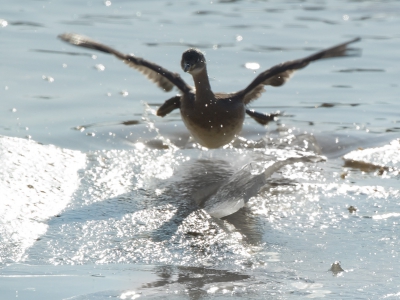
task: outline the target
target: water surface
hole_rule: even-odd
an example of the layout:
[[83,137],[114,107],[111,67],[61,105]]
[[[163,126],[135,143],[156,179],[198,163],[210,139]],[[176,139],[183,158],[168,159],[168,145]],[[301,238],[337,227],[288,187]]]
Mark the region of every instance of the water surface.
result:
[[[69,1],[64,3],[44,1],[14,1],[3,4],[0,19],[0,65],[0,119],[0,220],[0,288],[5,298],[40,299],[101,299],[105,298],[134,299],[142,297],[188,299],[241,297],[258,299],[271,298],[392,299],[400,296],[399,272],[400,168],[398,79],[400,69],[398,64],[400,5],[397,1],[211,1],[206,3],[198,1]],[[191,139],[177,111],[162,119],[154,115],[156,108],[175,94],[162,92],[141,75],[110,56],[70,46],[57,39],[57,35],[66,32],[81,33],[128,53],[144,57],[180,74],[191,85],[191,77],[180,71],[180,55],[190,46],[205,51],[214,91],[235,91],[243,88],[261,71],[283,61],[303,57],[321,49],[358,37],[363,40],[353,46],[363,53],[359,56],[317,62],[300,71],[283,87],[270,89],[250,107],[262,112],[283,111],[280,119],[264,128],[247,118],[241,136],[227,147],[210,151],[200,147]],[[246,68],[247,62],[260,64],[258,71]],[[74,288],[64,289],[66,282]]]

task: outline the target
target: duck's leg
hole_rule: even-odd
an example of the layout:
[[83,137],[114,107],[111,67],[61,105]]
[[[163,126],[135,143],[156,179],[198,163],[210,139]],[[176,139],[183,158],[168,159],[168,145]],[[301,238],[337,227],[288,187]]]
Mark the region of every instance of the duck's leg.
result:
[[180,108],[180,100],[181,96],[179,95],[177,95],[165,101],[163,105],[161,105],[157,111],[157,116],[163,117],[165,116],[174,110]]
[[270,121],[274,121],[276,117],[281,115],[281,112],[266,114],[258,112],[257,112],[253,110],[246,109],[246,113],[251,117],[258,123],[262,125],[267,125]]

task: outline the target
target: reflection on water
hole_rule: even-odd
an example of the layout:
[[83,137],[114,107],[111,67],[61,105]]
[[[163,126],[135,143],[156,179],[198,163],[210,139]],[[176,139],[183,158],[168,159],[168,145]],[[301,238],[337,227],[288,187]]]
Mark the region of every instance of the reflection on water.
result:
[[174,286],[185,286],[187,292],[186,294],[192,299],[200,299],[214,293],[221,292],[225,294],[232,295],[241,296],[241,292],[247,290],[242,282],[251,279],[251,276],[223,270],[216,270],[203,268],[185,267],[162,266],[156,268],[155,272],[159,277],[160,279],[154,282],[146,284],[142,288],[144,289],[153,288],[164,288],[164,289],[156,289],[160,292],[165,292],[165,287],[169,289]]

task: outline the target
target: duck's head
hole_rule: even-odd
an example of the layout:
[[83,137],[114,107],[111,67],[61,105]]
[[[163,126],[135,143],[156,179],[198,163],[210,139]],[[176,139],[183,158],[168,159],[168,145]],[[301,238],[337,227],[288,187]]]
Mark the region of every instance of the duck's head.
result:
[[201,51],[197,49],[192,48],[187,50],[182,54],[181,66],[183,71],[189,73],[193,75],[198,73],[202,71],[206,66],[206,61],[204,55]]

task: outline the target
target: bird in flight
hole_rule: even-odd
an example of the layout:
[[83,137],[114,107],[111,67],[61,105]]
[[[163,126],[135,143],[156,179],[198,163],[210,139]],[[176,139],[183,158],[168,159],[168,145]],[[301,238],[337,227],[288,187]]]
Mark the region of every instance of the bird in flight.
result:
[[181,65],[182,70],[192,75],[195,87],[189,85],[176,73],[170,71],[154,63],[131,54],[124,54],[112,48],[82,35],[71,33],[59,34],[60,39],[73,45],[96,50],[114,55],[125,63],[143,74],[165,91],[170,91],[175,87],[180,91],[180,95],[175,96],[166,101],[157,111],[157,115],[163,117],[179,107],[183,122],[195,140],[204,147],[211,148],[217,148],[228,144],[240,133],[246,113],[259,123],[265,125],[277,115],[260,113],[246,108],[247,104],[259,98],[264,91],[266,85],[277,87],[282,85],[290,78],[294,71],[304,68],[311,62],[322,59],[347,56],[351,56],[351,49],[348,45],[360,40],[360,37],[321,51],[304,58],[281,63],[261,73],[245,88],[236,92],[228,93],[214,93],[211,89],[206,66],[205,56],[200,50],[192,48],[187,50],[182,54]]

